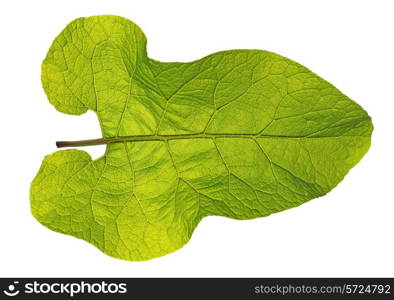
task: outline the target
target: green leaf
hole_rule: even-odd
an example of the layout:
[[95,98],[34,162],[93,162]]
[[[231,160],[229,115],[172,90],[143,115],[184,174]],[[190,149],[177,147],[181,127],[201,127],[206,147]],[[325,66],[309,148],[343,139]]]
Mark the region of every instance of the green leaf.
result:
[[115,16],[98,16],[77,19],[68,25],[54,41],[42,65],[42,82],[49,100],[59,111],[69,114],[82,114],[89,109],[96,112],[101,126],[103,139],[80,143],[85,145],[107,143],[105,156],[93,161],[88,153],[78,150],[59,151],[45,157],[41,167],[31,186],[31,209],[35,218],[50,229],[84,239],[109,255],[126,260],[145,260],[167,254],[180,248],[189,240],[196,226],[203,217],[211,215],[224,216],[236,219],[250,219],[269,215],[301,204],[311,199],[324,195],[336,186],[368,150],[373,127],[369,116],[362,108],[330,84],[298,63],[271,52],[259,50],[234,50],[219,52],[189,63],[164,63],[148,58],[146,52],[146,39],[140,28],[129,20]]

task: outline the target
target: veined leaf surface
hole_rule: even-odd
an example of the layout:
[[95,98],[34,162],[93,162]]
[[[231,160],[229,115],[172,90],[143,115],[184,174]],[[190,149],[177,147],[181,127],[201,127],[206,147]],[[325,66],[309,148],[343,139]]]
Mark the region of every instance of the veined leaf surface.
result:
[[42,83],[49,100],[60,112],[79,115],[89,110],[96,111],[104,138],[92,143],[107,143],[105,155],[94,161],[87,152],[76,150],[59,151],[45,157],[41,167],[31,186],[31,210],[36,219],[50,229],[84,239],[109,255],[126,260],[147,260],[177,250],[189,240],[196,226],[203,217],[213,215],[242,219],[261,217],[293,207],[325,194],[335,187],[368,150],[372,131],[372,124],[367,112],[329,83],[298,63],[279,55],[264,50],[234,50],[219,52],[189,63],[163,63],[147,57],[145,36],[139,27],[127,19],[115,16],[98,16],[76,19],[66,27],[54,41],[42,65]]

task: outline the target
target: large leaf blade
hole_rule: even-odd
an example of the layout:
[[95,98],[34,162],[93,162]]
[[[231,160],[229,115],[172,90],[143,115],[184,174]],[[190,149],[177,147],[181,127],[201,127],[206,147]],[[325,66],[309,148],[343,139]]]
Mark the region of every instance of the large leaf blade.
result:
[[146,57],[146,40],[141,30],[129,20],[113,16],[99,16],[78,19],[69,24],[53,43],[43,64],[43,85],[50,101],[58,110],[71,114],[79,114],[91,109],[97,113],[104,138],[117,140],[109,144],[103,157],[93,161],[86,152],[78,150],[59,151],[46,157],[31,187],[32,214],[47,227],[88,241],[109,255],[128,260],[145,260],[171,252],[183,246],[190,238],[199,221],[205,216],[218,215],[239,219],[248,219],[264,216],[293,207],[325,194],[335,187],[369,149],[372,124],[368,115],[362,108],[329,83],[298,63],[271,52],[259,50],[234,50],[219,52],[190,63],[162,63]]

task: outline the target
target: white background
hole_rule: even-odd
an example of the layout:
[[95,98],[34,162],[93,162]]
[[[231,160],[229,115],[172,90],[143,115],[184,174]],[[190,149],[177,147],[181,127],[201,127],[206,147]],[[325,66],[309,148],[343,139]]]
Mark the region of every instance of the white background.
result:
[[[394,1],[331,1],[274,0],[270,1],[120,1],[112,0],[68,1],[2,1],[0,5],[0,121],[1,135],[0,160],[0,276],[263,276],[394,276],[394,242],[393,238],[394,218],[393,176],[394,86]],[[286,56],[303,64],[333,84],[365,108],[372,117],[375,127],[371,150],[336,189],[327,195],[296,208],[256,220],[239,221],[218,217],[208,217],[201,222],[189,243],[177,252],[145,262],[129,262],[111,258],[84,241],[48,230],[31,216],[29,202],[29,186],[45,155],[55,151],[55,140],[74,140],[99,137],[100,131],[95,115],[91,112],[81,116],[71,116],[59,113],[48,102],[40,84],[40,65],[53,39],[74,18],[99,14],[115,14],[129,18],[139,25],[147,35],[149,57],[164,61],[191,61],[216,51],[235,48],[253,48],[270,50]],[[97,158],[104,152],[104,145],[84,149]]]

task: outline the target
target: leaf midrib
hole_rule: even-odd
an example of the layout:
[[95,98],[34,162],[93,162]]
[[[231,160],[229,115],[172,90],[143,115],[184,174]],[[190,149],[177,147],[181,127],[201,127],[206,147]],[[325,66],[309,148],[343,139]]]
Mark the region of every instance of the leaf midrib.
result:
[[90,146],[114,143],[125,142],[157,141],[181,140],[196,139],[207,139],[230,138],[246,138],[250,139],[267,138],[274,138],[297,139],[305,139],[328,138],[351,137],[365,137],[362,135],[349,135],[327,136],[296,136],[274,135],[246,134],[185,134],[183,135],[148,135],[130,136],[126,136],[107,138],[102,138],[85,140],[75,141],[60,141],[56,142],[57,148],[67,147]]

